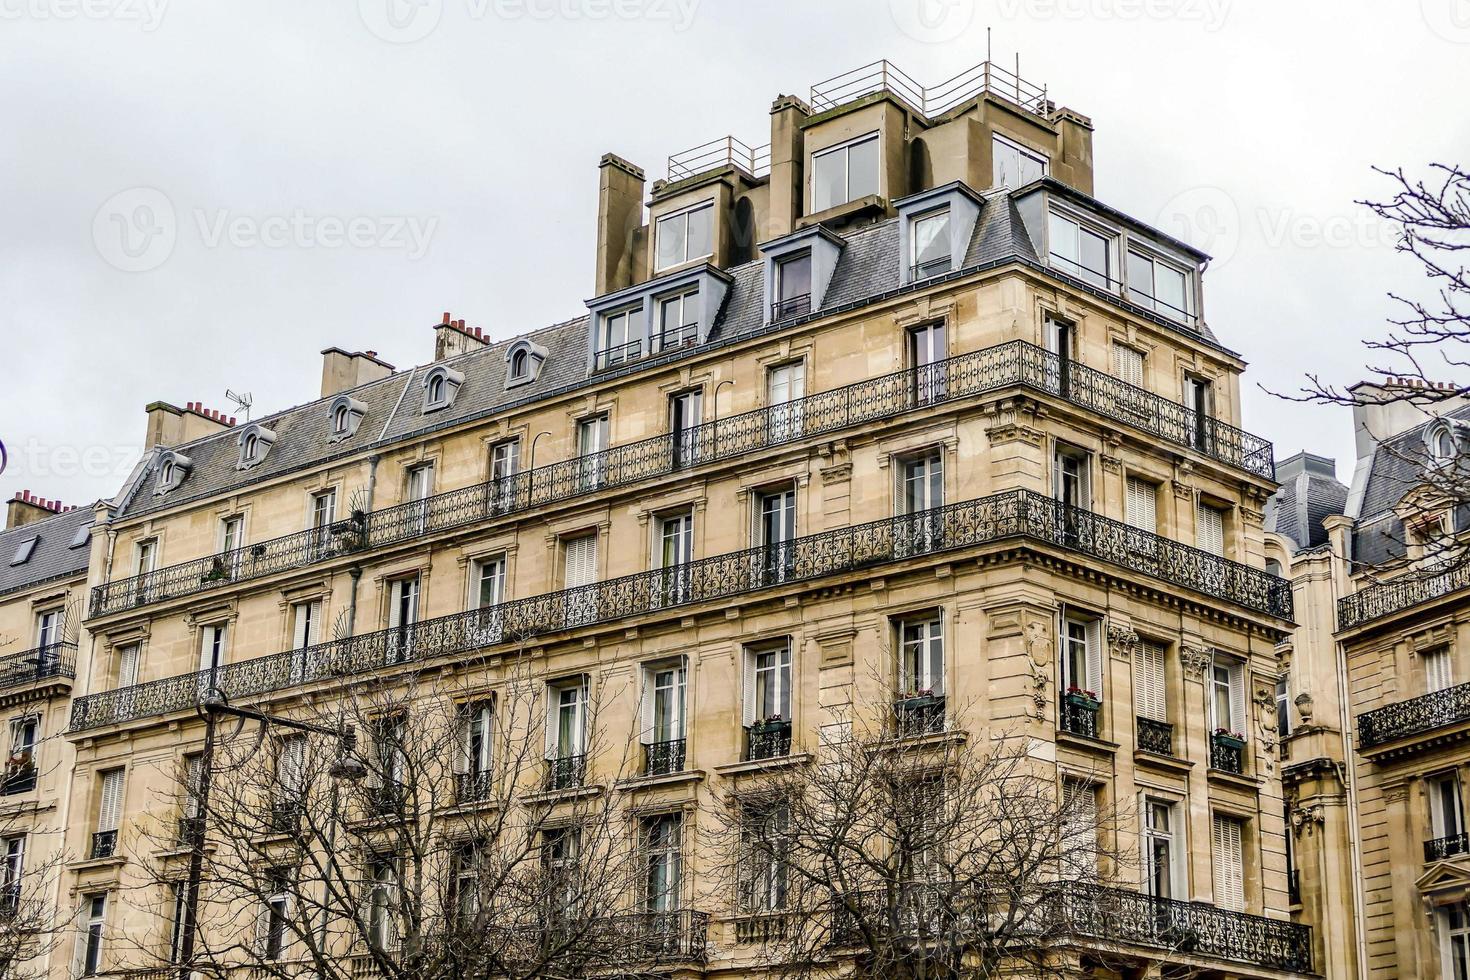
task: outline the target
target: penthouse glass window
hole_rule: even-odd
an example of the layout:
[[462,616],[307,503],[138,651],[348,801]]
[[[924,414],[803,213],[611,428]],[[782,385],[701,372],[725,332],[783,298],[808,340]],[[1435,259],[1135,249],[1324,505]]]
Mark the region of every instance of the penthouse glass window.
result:
[[1099,288],[1112,290],[1114,281],[1113,266],[1114,239],[1103,230],[1068,214],[1054,211],[1049,214],[1048,232],[1051,264],[1061,270]]
[[836,147],[821,151],[813,155],[812,212],[819,212],[879,192],[879,142],[877,133],[873,133]]
[[1132,301],[1171,319],[1182,321],[1191,318],[1190,273],[1171,263],[1130,248],[1127,261],[1128,296]]
[[1046,175],[1048,168],[1048,158],[996,134],[992,142],[993,186],[1014,188],[1023,186]]
[[703,203],[673,214],[660,217],[656,223],[656,270],[658,271],[708,256],[712,253],[712,233],[713,201]]

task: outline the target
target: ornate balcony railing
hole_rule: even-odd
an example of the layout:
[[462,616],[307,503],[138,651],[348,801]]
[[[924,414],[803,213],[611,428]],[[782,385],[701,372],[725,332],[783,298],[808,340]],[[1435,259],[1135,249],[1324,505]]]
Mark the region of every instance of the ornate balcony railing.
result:
[[56,642],[28,650],[0,657],[0,689],[16,687],[41,680],[58,677],[75,678],[77,646],[74,642]]
[[1275,473],[1271,443],[1147,391],[1024,342],[1011,342],[663,435],[531,469],[504,478],[367,513],[357,513],[324,529],[311,529],[100,585],[92,589],[90,615],[95,617],[144,604],[187,595],[522,512],[572,498],[668,474],[693,464],[724,461],[803,439],[891,418],[918,409],[1017,385],[1064,398],[1104,416],[1127,423],[1150,436],[1195,449],[1226,464],[1270,479]]
[[1136,721],[1137,727],[1137,749],[1157,755],[1173,757],[1174,753],[1173,744],[1173,728],[1171,724],[1144,717],[1138,716]]
[[118,830],[97,831],[91,835],[89,857],[93,859],[109,858],[115,856],[118,836]]
[[1098,885],[1070,884],[1062,900],[1067,924],[1082,935],[1105,941],[1140,945],[1252,964],[1267,968],[1304,973],[1312,972],[1311,928],[1286,921],[1219,908],[1209,904],[1156,898],[1146,894]]
[[1409,572],[1401,577],[1367,586],[1338,600],[1338,629],[1347,629],[1470,587],[1470,562],[1463,562],[1443,572],[1426,576]]
[[1470,721],[1470,683],[1458,685],[1381,707],[1358,715],[1356,720],[1360,749],[1368,749],[1397,739],[1423,734],[1444,727]]
[[483,771],[460,773],[456,774],[455,781],[455,799],[458,804],[465,804],[479,802],[489,799],[492,791],[492,773]]
[[785,757],[790,754],[792,741],[792,730],[790,722],[771,722],[767,721],[746,728],[746,761],[752,761]]
[[943,696],[929,695],[918,695],[897,700],[894,704],[895,735],[901,739],[941,733],[946,730],[946,701]]
[[[1090,556],[1282,620],[1292,616],[1290,583],[1282,578],[1073,507],[1032,491],[1017,489],[982,498],[708,558],[671,568],[657,569],[366,634],[75,699],[71,710],[73,731],[190,708],[213,687],[235,698],[255,696],[326,678],[358,674],[398,664],[471,651],[551,633],[670,609],[1014,538],[1024,538]],[[671,592],[667,586],[674,571],[681,587]]]
[[644,746],[644,774],[649,776],[668,775],[685,771],[686,745],[684,738],[649,743]]
[[1470,853],[1470,834],[1460,833],[1429,840],[1424,842],[1424,854],[1426,862],[1444,860],[1451,857]]
[[690,910],[663,912],[639,912],[610,915],[596,921],[596,931],[607,930],[607,942],[597,944],[608,951],[608,958],[625,963],[705,962],[710,917],[707,913]]
[[1100,739],[1100,727],[1099,722],[1101,706],[1099,702],[1087,697],[1068,694],[1060,701],[1058,724],[1061,731],[1089,739]]
[[1242,774],[1244,770],[1244,740],[1216,732],[1211,734],[1210,745],[1210,768],[1232,774]]
[[559,756],[547,760],[544,787],[547,791],[560,791],[578,788],[584,785],[586,776],[586,754],[579,755]]

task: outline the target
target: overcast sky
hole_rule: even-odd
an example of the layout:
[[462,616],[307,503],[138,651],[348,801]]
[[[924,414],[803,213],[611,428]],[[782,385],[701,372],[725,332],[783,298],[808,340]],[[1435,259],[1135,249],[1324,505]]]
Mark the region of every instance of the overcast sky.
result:
[[1292,388],[1307,369],[1347,383],[1362,375],[1360,339],[1382,333],[1387,290],[1423,291],[1423,280],[1352,200],[1387,190],[1369,166],[1470,160],[1470,0],[1279,2],[1268,0],[394,0],[0,0],[0,320],[5,374],[0,436],[9,453],[0,496],[24,489],[79,505],[114,493],[139,451],[148,401],[199,401],[226,410],[225,389],[252,392],[257,416],[317,397],[323,346],[373,349],[401,368],[432,358],[432,325],[446,309],[502,338],[579,314],[592,289],[597,159],[612,150],[661,177],[668,154],[726,134],[765,144],[771,99],[884,56],[927,85],[985,60],[987,26],[996,55],[1095,122],[1096,196],[1217,256],[1205,278],[1207,319],[1221,340],[1248,359],[1244,427],[1275,441],[1279,459],[1303,448],[1336,456],[1341,478],[1351,473],[1350,422],[1339,412],[1280,403],[1254,386]]

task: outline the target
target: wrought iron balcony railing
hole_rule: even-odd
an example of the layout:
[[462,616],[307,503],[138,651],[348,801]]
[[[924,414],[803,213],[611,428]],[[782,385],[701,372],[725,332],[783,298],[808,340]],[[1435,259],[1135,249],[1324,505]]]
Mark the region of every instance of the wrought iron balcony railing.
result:
[[910,281],[917,282],[932,277],[949,273],[952,269],[952,260],[950,256],[943,257],[916,263],[910,266]]
[[1095,740],[1100,738],[1100,725],[1101,703],[1088,696],[1069,692],[1064,695],[1059,705],[1058,727],[1061,731],[1082,737]]
[[177,823],[178,837],[178,843],[183,847],[192,849],[203,845],[206,825],[203,816],[195,815],[193,816],[180,816]]
[[37,768],[29,753],[20,759],[12,761],[6,766],[0,786],[0,795],[16,795],[32,791],[37,785]]
[[792,741],[792,731],[790,722],[768,722],[760,722],[746,729],[746,748],[745,757],[747,761],[752,761],[785,757],[790,754]]
[[96,586],[91,593],[90,613],[93,617],[203,591],[479,523],[599,491],[626,486],[692,465],[724,461],[811,437],[892,418],[917,409],[1015,386],[1059,396],[1160,439],[1195,449],[1226,464],[1269,479],[1275,474],[1271,443],[1147,391],[1024,342],[1015,341],[685,429],[528,470],[506,477],[367,513],[359,512],[324,529],[306,530]]
[[1242,774],[1244,770],[1244,740],[1217,732],[1211,734],[1210,745],[1210,768],[1232,774]]
[[1347,629],[1470,587],[1470,562],[1461,562],[1454,567],[1435,575],[1424,575],[1409,573],[1397,578],[1367,586],[1338,600],[1338,629]]
[[597,943],[609,952],[606,958],[625,963],[705,962],[710,918],[707,913],[691,910],[621,913],[600,918],[595,925],[597,933],[607,929],[607,941]]
[[943,696],[929,695],[917,695],[896,700],[894,704],[895,735],[900,738],[909,738],[941,733],[946,730],[946,701]]
[[644,763],[643,774],[649,776],[667,775],[684,772],[686,760],[686,739],[680,738],[644,744]]
[[787,318],[807,315],[811,310],[811,293],[804,293],[773,301],[771,311],[771,322],[776,322]]
[[1369,749],[1398,739],[1424,734],[1445,727],[1470,721],[1470,683],[1458,685],[1384,706],[1358,715],[1356,720],[1360,749]]
[[1470,835],[1463,832],[1430,840],[1424,841],[1424,854],[1426,862],[1443,860],[1459,855],[1470,854]]
[[96,831],[91,835],[89,857],[94,859],[109,858],[115,855],[117,844],[118,830]]
[[601,349],[595,352],[593,370],[599,371],[622,365],[629,362],[639,360],[642,356],[643,346],[641,338]]
[[559,756],[547,760],[544,788],[548,791],[560,791],[578,788],[585,784],[586,772],[586,754],[577,755]]
[[1173,728],[1171,724],[1144,717],[1138,716],[1136,720],[1137,730],[1137,749],[1157,755],[1173,757],[1174,753],[1173,744]]
[[490,798],[493,786],[491,773],[485,771],[460,773],[456,774],[455,783],[455,799],[458,804],[466,804],[484,801]]
[[1061,503],[1039,493],[1017,489],[982,498],[694,561],[677,567],[681,588],[669,593],[670,568],[657,569],[366,634],[75,699],[71,710],[73,731],[190,708],[213,686],[236,698],[255,696],[326,678],[358,674],[402,663],[467,652],[560,631],[746,594],[765,589],[1011,539],[1026,539],[1093,557],[1252,611],[1288,620],[1292,613],[1290,583],[1282,578]]
[[77,646],[74,642],[56,642],[32,649],[0,657],[0,689],[16,687],[42,680],[53,678],[75,678]]
[[1311,928],[1291,922],[1219,908],[1206,903],[1171,900],[1105,886],[1080,884],[1069,885],[1062,900],[1067,925],[1081,934],[1104,941],[1139,945],[1247,963],[1268,968],[1304,973],[1312,972]]

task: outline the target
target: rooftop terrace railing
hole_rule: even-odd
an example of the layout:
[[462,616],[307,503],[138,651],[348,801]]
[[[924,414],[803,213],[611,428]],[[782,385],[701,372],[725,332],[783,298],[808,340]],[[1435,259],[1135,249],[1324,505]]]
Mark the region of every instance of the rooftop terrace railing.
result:
[[77,731],[193,707],[213,687],[233,698],[257,696],[320,680],[362,674],[383,668],[523,641],[542,635],[700,603],[1015,538],[1025,538],[1094,557],[1259,613],[1289,620],[1292,612],[1290,583],[1271,574],[1058,502],[1034,491],[1019,490],[802,537],[499,604],[187,674],[82,697],[73,702],[71,728]]
[[887,92],[929,117],[940,115],[984,93],[998,96],[1036,114],[1046,115],[1050,110],[1046,87],[1022,79],[1018,74],[988,60],[934,86],[924,87],[888,60],[881,60],[846,72],[811,86],[809,103],[814,112],[824,112],[874,92]]
[[1463,561],[1439,574],[1427,575],[1408,573],[1398,578],[1370,585],[1338,600],[1338,629],[1348,629],[1470,587],[1470,562]]
[[672,434],[657,436],[372,512],[359,512],[326,528],[306,530],[96,586],[91,593],[90,615],[94,617],[211,589],[506,516],[562,501],[666,475],[690,466],[732,459],[816,436],[897,417],[905,413],[1017,385],[1054,395],[1165,441],[1186,447],[1268,480],[1274,477],[1273,448],[1267,441],[1112,376],[1058,356],[1021,340],[1011,342],[710,422]]
[[770,144],[754,147],[749,146],[733,136],[727,136],[668,156],[666,173],[669,181],[678,181],[719,168],[735,166],[753,177],[764,176],[770,172],[771,154]]

